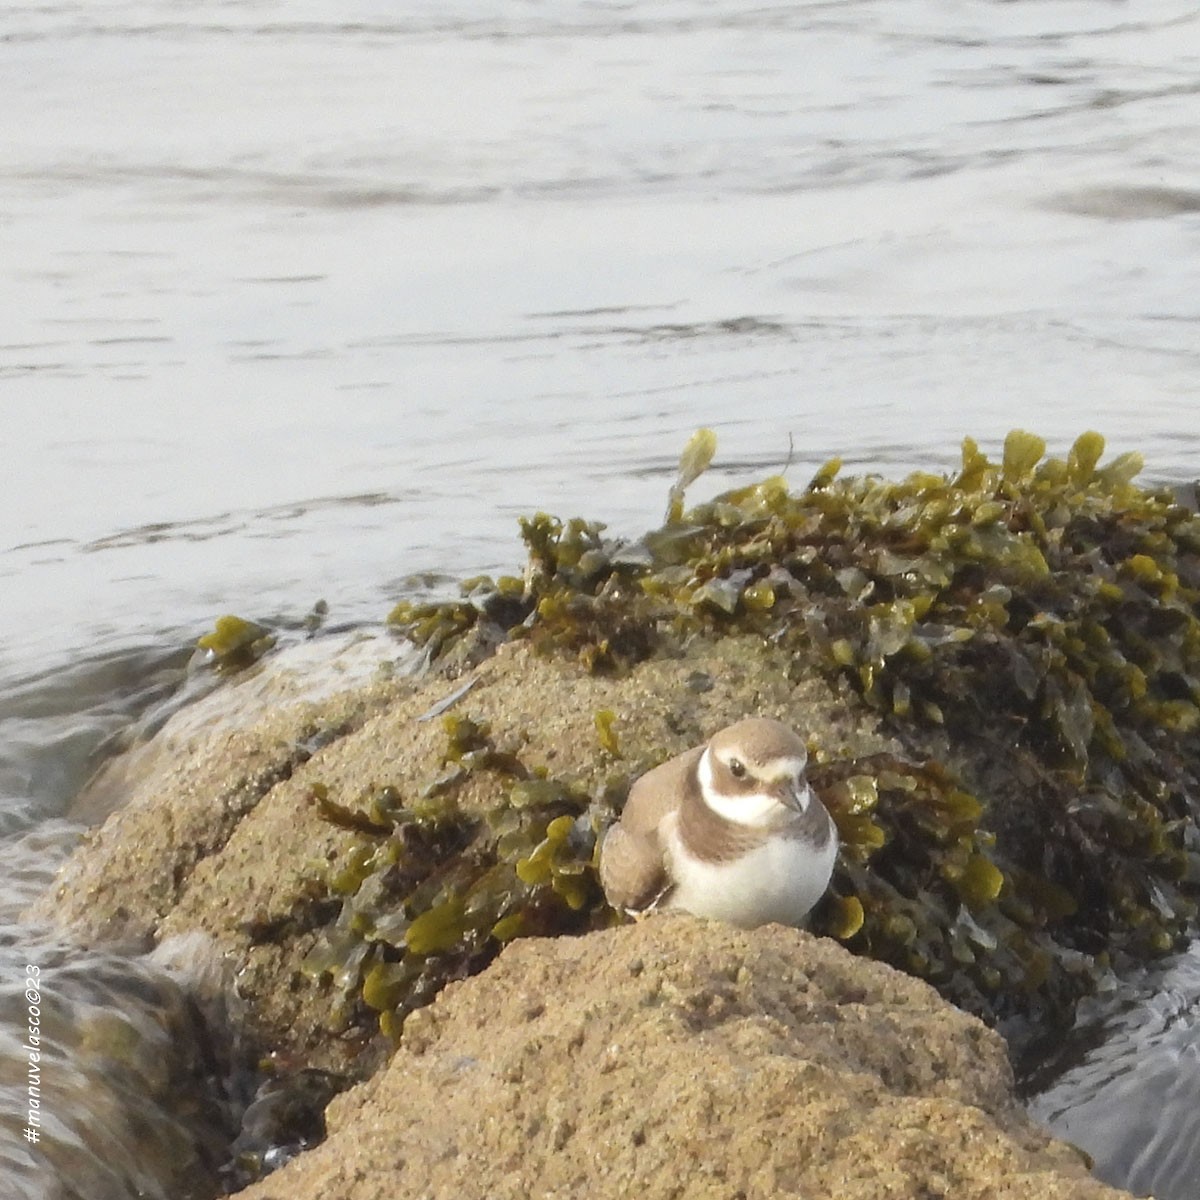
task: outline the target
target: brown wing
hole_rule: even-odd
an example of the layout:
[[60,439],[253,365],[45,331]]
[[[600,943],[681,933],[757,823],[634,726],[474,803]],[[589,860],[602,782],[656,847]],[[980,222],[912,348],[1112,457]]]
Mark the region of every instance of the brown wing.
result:
[[650,908],[669,885],[661,846],[657,835],[641,836],[631,833],[619,823],[610,827],[602,846],[600,862],[600,878],[607,900],[614,908],[634,913]]
[[632,912],[642,911],[652,906],[670,887],[659,830],[663,819],[677,807],[688,778],[704,748],[698,747],[668,761],[641,776],[631,788],[620,821],[609,829],[601,850],[600,877],[607,899],[614,907]]

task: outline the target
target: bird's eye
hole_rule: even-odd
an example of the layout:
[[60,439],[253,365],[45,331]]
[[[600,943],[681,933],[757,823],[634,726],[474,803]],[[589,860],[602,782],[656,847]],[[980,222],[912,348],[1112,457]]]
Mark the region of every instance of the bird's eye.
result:
[[746,767],[739,759],[735,758],[729,760],[729,769],[734,778],[740,779],[746,776]]

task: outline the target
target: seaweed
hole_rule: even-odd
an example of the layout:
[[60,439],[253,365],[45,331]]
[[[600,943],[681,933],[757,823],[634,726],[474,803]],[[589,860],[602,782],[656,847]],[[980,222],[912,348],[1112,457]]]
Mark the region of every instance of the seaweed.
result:
[[255,622],[232,615],[223,615],[216,620],[213,630],[197,639],[197,659],[206,665],[211,664],[219,673],[230,674],[238,672],[254,664],[275,645],[276,639],[269,629]]
[[[341,899],[340,911],[303,961],[304,972],[333,984],[336,1015],[349,1025],[374,1012],[383,1034],[398,1039],[406,1015],[431,1000],[445,983],[480,970],[515,936],[580,931],[609,922],[593,866],[597,834],[606,817],[602,806],[574,785],[526,768],[512,752],[496,747],[487,724],[465,716],[442,716],[446,742],[442,773],[413,797],[402,798],[393,786],[372,788],[349,804],[331,801],[324,785],[315,786],[313,798],[323,819],[357,835],[344,857],[325,873],[327,892]],[[462,811],[455,798],[463,785],[476,772],[491,772],[503,786],[500,802],[478,815]]]
[[[684,452],[663,525],[631,543],[607,537],[598,522],[538,515],[520,522],[529,560],[523,578],[469,580],[456,602],[398,605],[389,619],[436,659],[457,646],[523,639],[543,653],[574,658],[591,671],[620,673],[653,654],[684,654],[690,637],[753,633],[791,653],[799,671],[818,671],[878,717],[904,750],[887,760],[841,762],[816,748],[812,772],[840,826],[843,848],[829,896],[813,917],[815,929],[929,980],[949,998],[1004,1029],[1019,1056],[1040,1029],[1058,1029],[1105,974],[1170,951],[1194,931],[1200,878],[1200,519],[1169,490],[1139,487],[1140,456],[1125,453],[1102,465],[1104,438],[1085,432],[1063,459],[1047,458],[1042,438],[1014,430],[995,463],[968,437],[954,474],[915,473],[900,481],[846,476],[832,459],[796,494],[776,475],[685,510],[684,491],[711,461],[716,439],[702,430]],[[467,967],[500,932],[554,931],[603,920],[603,905],[585,849],[602,830],[603,810],[564,787],[522,807],[517,792],[549,782],[525,778],[471,838],[488,901],[476,906],[469,881],[443,885],[427,907],[450,906],[420,929],[419,946]],[[615,758],[617,714],[597,716],[598,754]],[[414,978],[403,964],[380,975],[399,996]],[[546,894],[561,901],[547,918]]]

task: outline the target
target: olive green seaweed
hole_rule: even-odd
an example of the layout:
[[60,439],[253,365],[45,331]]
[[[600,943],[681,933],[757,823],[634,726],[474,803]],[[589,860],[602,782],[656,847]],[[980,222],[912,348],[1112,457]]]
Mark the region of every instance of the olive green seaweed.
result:
[[[342,898],[341,912],[301,964],[308,974],[334,982],[337,1006],[347,1022],[361,1018],[360,1003],[378,1014],[381,1030],[396,1038],[407,1013],[428,1002],[447,981],[478,971],[514,936],[585,930],[610,922],[592,865],[599,817],[587,813],[588,799],[574,788],[526,769],[515,755],[494,745],[488,724],[449,714],[441,719],[446,736],[445,769],[410,805],[400,804],[393,788],[375,788],[348,806],[331,801],[323,784],[314,788],[312,798],[325,820],[362,835],[338,866],[325,876],[329,894]],[[474,772],[495,772],[505,784],[504,800],[488,813],[468,815],[456,805],[456,792]]]
[[[1075,1004],[1109,973],[1172,950],[1194,930],[1200,869],[1200,520],[1165,490],[1138,486],[1139,456],[1125,453],[1102,466],[1103,438],[1085,432],[1064,459],[1046,458],[1043,439],[1015,430],[995,464],[968,437],[954,475],[916,473],[899,482],[843,475],[833,459],[796,495],[779,475],[737,488],[685,511],[683,494],[713,459],[716,437],[703,430],[686,447],[663,526],[632,542],[605,537],[601,523],[539,514],[520,523],[529,558],[524,578],[471,579],[455,601],[397,604],[389,620],[438,661],[476,662],[504,640],[526,639],[539,651],[617,675],[652,655],[686,655],[689,638],[752,633],[791,653],[798,677],[817,671],[880,719],[902,751],[850,761],[834,747],[812,746],[811,779],[834,812],[844,843],[829,895],[813,916],[814,929],[928,980],[950,999],[1005,1030],[1018,1057],[1069,1021]],[[614,920],[596,883],[595,848],[630,779],[617,774],[596,793],[531,770],[469,717],[446,717],[445,769],[416,797],[314,798],[328,820],[355,828],[358,842],[326,880],[342,911],[310,956],[309,969],[334,981],[348,1018],[365,1003],[391,1034],[446,981],[482,967],[511,937],[588,929]],[[462,815],[454,796],[471,772],[484,770],[504,780],[504,800],[484,817]],[[621,712],[596,713],[595,762],[619,767]]]
[[276,639],[267,628],[255,622],[232,615],[223,615],[216,620],[213,630],[197,639],[197,647],[209,655],[215,668],[222,673],[235,673],[253,664],[275,645]]

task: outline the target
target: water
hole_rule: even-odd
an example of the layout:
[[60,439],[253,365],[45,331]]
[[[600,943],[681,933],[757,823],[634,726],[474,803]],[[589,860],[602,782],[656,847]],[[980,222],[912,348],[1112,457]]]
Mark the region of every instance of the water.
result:
[[86,650],[191,634],[222,608],[294,613],[324,595],[339,613],[378,617],[408,573],[511,566],[517,556],[513,515],[537,506],[596,515],[634,533],[659,514],[669,462],[693,427],[717,425],[730,476],[779,465],[794,438],[797,478],[835,451],[858,467],[895,471],[951,463],[964,432],[994,444],[1012,424],[1036,427],[1061,448],[1085,426],[1146,454],[1155,477],[1193,478],[1198,441],[1195,258],[1200,229],[1195,5],[1160,0],[1150,20],[1120,3],[851,3],[748,7],[725,0],[406,5],[309,3],[47,0],[0,16],[0,101],[8,129],[0,186],[4,273],[0,383],[5,504],[0,523],[0,673],[34,670]]
[[1200,990],[1200,946],[1194,948],[1086,1005],[1074,1034],[1065,1047],[1060,1075],[1030,1103],[1034,1117],[1093,1156],[1099,1177],[1142,1195],[1161,1197],[1194,1197],[1200,1184]]
[[[222,1102],[217,1077],[228,1072],[214,1065],[204,1026],[186,990],[146,960],[98,951],[87,953],[38,941],[22,928],[0,933],[0,1001],[5,1015],[30,1012],[29,1022],[0,1024],[0,1172],[6,1200],[133,1200],[201,1200],[219,1191],[219,1171],[236,1127],[235,1117]],[[25,1128],[41,1132],[35,1149],[23,1140]]]
[[729,0],[451,0],[404,4],[273,0],[44,0],[0,12],[0,272],[0,833],[10,871],[0,882],[0,912],[13,913],[47,878],[76,833],[57,821],[106,737],[173,689],[190,644],[223,611],[296,622],[322,597],[337,624],[379,620],[399,593],[520,564],[514,517],[539,508],[598,517],[632,535],[659,519],[678,450],[696,426],[716,427],[722,450],[695,497],[791,462],[797,486],[832,453],[859,471],[951,467],[968,432],[994,451],[1013,425],[1041,431],[1059,453],[1086,427],[1106,433],[1113,451],[1142,450],[1152,480],[1196,479],[1200,218],[1200,17],[1193,3],[863,1],[745,5]]

